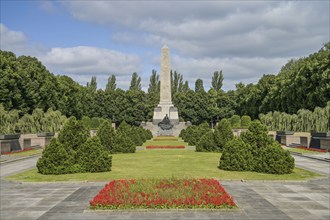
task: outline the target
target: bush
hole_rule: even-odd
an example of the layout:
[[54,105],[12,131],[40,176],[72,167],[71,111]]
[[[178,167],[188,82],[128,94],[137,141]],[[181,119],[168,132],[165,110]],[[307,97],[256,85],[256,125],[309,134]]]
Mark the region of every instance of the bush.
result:
[[206,123],[203,123],[198,126],[193,125],[188,127],[188,128],[181,131],[179,136],[182,137],[182,138],[184,141],[189,143],[189,145],[194,146],[196,145],[203,135],[211,130],[209,127],[210,126]]
[[267,128],[258,121],[254,121],[249,125],[249,130],[241,135],[241,139],[235,139],[234,141],[230,141],[226,146],[220,159],[219,168],[223,169],[244,171],[251,171],[275,174],[282,174],[291,173],[294,168],[294,159],[289,152],[281,148],[279,144],[267,135]]
[[250,116],[245,115],[241,117],[241,128],[246,129],[250,126],[251,122],[251,120]]
[[242,140],[238,138],[234,138],[234,139],[230,141],[226,144],[223,152],[221,156],[219,164],[219,168],[226,170],[243,171],[251,171],[254,169],[253,164],[253,156],[251,152],[250,146],[242,141]]
[[220,150],[217,147],[214,137],[214,135],[212,131],[210,131],[206,133],[201,137],[196,146],[196,151],[201,152],[217,152]]
[[42,157],[38,159],[37,163],[36,165],[39,173],[44,174],[62,174],[74,172],[71,167],[75,164],[74,157],[75,152],[70,149],[65,149],[65,148],[61,143],[60,144],[56,138],[53,138],[50,143],[45,149],[42,154]]
[[251,123],[247,131],[242,133],[241,136],[242,140],[247,143],[251,145],[254,148],[260,148],[271,145],[274,141],[271,137],[268,136],[268,132],[267,127],[257,120],[256,120],[252,122]]
[[80,146],[87,141],[86,140],[90,137],[89,130],[83,125],[81,121],[77,121],[75,117],[73,116],[69,118],[69,119],[65,124],[63,128],[60,132],[58,138],[59,143],[63,144],[65,148],[69,148],[75,150],[77,150],[79,146]]
[[112,157],[109,153],[107,149],[102,145],[100,139],[96,136],[93,137],[88,139],[77,151],[77,156],[76,154],[78,166],[81,168],[80,172],[98,172],[111,171],[112,161]]
[[136,148],[134,144],[130,138],[124,133],[117,133],[115,143],[113,147],[113,153],[134,153],[136,150]]
[[97,132],[97,136],[98,136],[102,144],[105,148],[111,152],[112,152],[113,146],[115,142],[116,134],[114,128],[113,129],[112,124],[110,121],[106,121],[102,123]]
[[254,171],[259,172],[274,174],[284,174],[291,173],[294,168],[294,158],[290,155],[289,151],[285,151],[280,147],[279,143],[274,142],[271,146],[260,148],[260,150],[258,153],[258,158],[260,158],[261,162],[255,164],[255,168]]
[[222,119],[217,125],[215,128],[215,140],[218,148],[219,148],[221,152],[222,150],[228,141],[232,140],[234,136],[233,135],[232,129],[230,123],[227,119]]
[[[37,165],[38,171],[43,174],[60,174],[82,172],[93,172],[110,171],[111,169],[112,158],[106,148],[102,144],[98,136],[89,139],[89,132],[82,123],[78,121],[73,117],[71,117],[60,132],[58,139],[54,138],[51,142],[45,149],[42,154],[42,157],[38,160]],[[106,131],[102,134],[106,137]],[[108,130],[104,128],[103,131]]]
[[229,119],[230,121],[232,129],[233,128],[240,128],[241,126],[241,121],[240,116],[236,115],[234,115]]

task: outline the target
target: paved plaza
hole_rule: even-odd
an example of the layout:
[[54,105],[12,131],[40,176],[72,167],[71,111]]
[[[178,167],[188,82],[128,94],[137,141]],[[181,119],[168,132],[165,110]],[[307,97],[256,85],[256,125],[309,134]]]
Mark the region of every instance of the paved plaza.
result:
[[311,166],[312,171],[317,171],[327,176],[319,179],[306,181],[248,181],[244,182],[238,181],[220,181],[233,198],[240,208],[233,210],[207,211],[203,210],[182,210],[140,211],[92,211],[88,209],[89,202],[105,184],[107,182],[100,182],[86,183],[82,182],[58,183],[27,183],[11,182],[4,179],[5,176],[15,173],[35,166],[36,157],[30,159],[1,164],[1,220],[8,219],[280,219],[330,219],[329,194],[329,189],[330,181],[329,176],[330,166],[328,162],[319,161],[306,158],[296,158],[296,162],[297,166]]

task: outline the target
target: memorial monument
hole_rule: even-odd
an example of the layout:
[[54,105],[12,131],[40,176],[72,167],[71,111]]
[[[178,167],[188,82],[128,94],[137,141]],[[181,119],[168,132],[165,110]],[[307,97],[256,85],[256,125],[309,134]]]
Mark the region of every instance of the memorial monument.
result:
[[170,60],[170,49],[165,44],[161,49],[161,53],[160,90],[160,101],[158,105],[154,110],[153,118],[152,122],[142,122],[141,126],[146,129],[150,130],[154,136],[178,136],[181,130],[187,128],[189,125],[189,123],[179,122],[178,109],[174,106],[172,102],[171,83],[171,77],[170,73],[171,69]]
[[157,124],[160,122],[167,116],[172,124],[174,124],[174,125],[179,123],[178,110],[174,106],[172,103],[171,90],[171,78],[170,73],[171,69],[170,60],[170,49],[166,45],[162,47],[161,52],[161,62],[160,85],[160,101],[158,105],[154,110],[153,119],[153,124]]

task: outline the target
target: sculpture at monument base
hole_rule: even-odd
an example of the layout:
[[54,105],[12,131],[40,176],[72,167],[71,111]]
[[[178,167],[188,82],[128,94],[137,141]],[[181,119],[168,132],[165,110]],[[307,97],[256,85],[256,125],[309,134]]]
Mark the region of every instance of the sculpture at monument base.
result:
[[171,124],[171,122],[167,114],[166,115],[162,121],[158,123],[158,126],[163,130],[169,130],[173,128],[173,124]]

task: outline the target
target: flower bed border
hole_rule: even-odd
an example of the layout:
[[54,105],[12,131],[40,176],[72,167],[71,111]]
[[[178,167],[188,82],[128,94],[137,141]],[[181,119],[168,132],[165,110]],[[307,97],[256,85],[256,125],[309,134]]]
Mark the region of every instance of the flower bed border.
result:
[[6,155],[18,153],[29,151],[34,149],[32,147],[30,148],[25,148],[24,150],[20,150],[7,152],[1,153],[2,155]]
[[146,149],[185,149],[185,146],[146,146]]
[[305,150],[318,152],[323,153],[325,153],[329,151],[325,149],[312,148],[310,148],[303,146],[296,146],[298,147],[294,147],[296,148]]
[[90,208],[96,210],[165,210],[173,209],[178,210],[187,210],[191,209],[198,210],[213,210],[237,208],[233,197],[228,194],[225,189],[218,180],[205,178],[187,179],[179,179],[173,178],[171,179],[148,179],[114,180],[105,185],[99,192],[90,202]]

